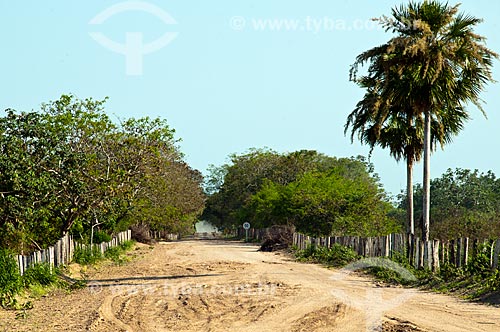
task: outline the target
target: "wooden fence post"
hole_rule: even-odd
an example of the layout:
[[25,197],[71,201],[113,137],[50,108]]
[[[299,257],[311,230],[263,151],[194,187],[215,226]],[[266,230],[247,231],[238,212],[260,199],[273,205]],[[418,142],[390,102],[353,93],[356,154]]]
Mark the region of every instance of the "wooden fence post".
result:
[[464,243],[463,245],[464,249],[464,253],[462,259],[462,266],[466,266],[468,262],[469,252],[469,238],[467,237],[465,238],[464,239]]
[[434,240],[432,243],[432,271],[436,272],[437,271],[438,271],[440,267],[439,256],[439,251],[440,241],[438,240]]
[[496,239],[495,245],[493,261],[493,269],[497,269],[499,266],[500,247],[500,239],[498,239],[497,241]]
[[450,264],[452,264],[456,266],[455,248],[455,240],[451,240],[449,243],[449,260],[448,260]]
[[420,240],[420,245],[419,254],[420,252],[419,259],[419,268],[423,268],[425,267],[424,263],[425,253],[425,242],[424,240]]
[[455,264],[457,267],[461,267],[462,265],[463,246],[463,240],[464,239],[460,238],[458,239],[457,240],[456,256],[456,260]]

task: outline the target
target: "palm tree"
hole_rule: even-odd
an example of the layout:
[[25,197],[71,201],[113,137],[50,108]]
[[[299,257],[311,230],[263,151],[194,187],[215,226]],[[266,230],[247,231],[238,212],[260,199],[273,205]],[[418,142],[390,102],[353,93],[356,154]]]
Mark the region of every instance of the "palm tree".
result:
[[[379,138],[382,129],[394,108],[403,105],[399,112],[406,113],[407,125],[417,128],[416,123],[423,120],[423,157],[424,161],[423,200],[423,223],[422,236],[424,240],[429,240],[430,172],[430,155],[432,147],[432,128],[443,134],[449,131],[450,121],[459,124],[466,120],[458,121],[454,116],[466,116],[465,105],[471,103],[475,105],[482,111],[482,100],[478,97],[487,83],[493,81],[491,70],[493,59],[498,58],[497,54],[485,47],[485,38],[474,33],[473,29],[482,20],[458,12],[458,5],[452,6],[434,1],[418,3],[412,1],[392,10],[392,17],[384,17],[380,19],[387,30],[397,34],[385,44],[367,51],[358,56],[351,70],[351,78],[357,81],[360,86],[368,89],[368,98],[378,97],[368,103],[377,107],[372,117],[375,121],[375,138]],[[359,79],[355,78],[358,68],[366,62],[370,62],[367,75]],[[444,140],[446,135],[441,135]]]
[[[423,139],[423,117],[416,117],[411,111],[410,98],[405,105],[392,105],[384,101],[383,97],[398,93],[398,91],[383,92],[383,89],[400,89],[406,92],[409,87],[402,85],[400,80],[399,84],[386,84],[377,90],[381,92],[378,96],[374,93],[375,89],[371,89],[357,105],[356,109],[349,115],[345,128],[345,134],[352,125],[351,140],[352,142],[356,133],[361,142],[370,146],[370,155],[376,145],[390,150],[390,154],[398,161],[405,158],[407,171],[407,184],[406,188],[407,206],[407,233],[413,235],[415,230],[414,225],[413,192],[413,165],[421,159],[424,144]],[[463,127],[464,122],[468,119],[468,114],[459,108],[440,113],[438,118],[433,119],[431,127],[432,149],[436,150],[438,143],[443,148],[445,144],[450,143],[452,139]]]

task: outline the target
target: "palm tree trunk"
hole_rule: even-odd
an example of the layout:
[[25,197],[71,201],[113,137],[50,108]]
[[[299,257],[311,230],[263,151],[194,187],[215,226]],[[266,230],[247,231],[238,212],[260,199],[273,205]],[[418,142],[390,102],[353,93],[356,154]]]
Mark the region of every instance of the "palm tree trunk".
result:
[[414,235],[414,217],[413,196],[413,158],[407,158],[407,234]]
[[423,210],[422,233],[422,238],[425,242],[429,240],[430,218],[430,152],[431,148],[430,144],[431,138],[431,116],[429,110],[425,114],[424,137],[424,154],[423,159],[424,163],[423,178]]

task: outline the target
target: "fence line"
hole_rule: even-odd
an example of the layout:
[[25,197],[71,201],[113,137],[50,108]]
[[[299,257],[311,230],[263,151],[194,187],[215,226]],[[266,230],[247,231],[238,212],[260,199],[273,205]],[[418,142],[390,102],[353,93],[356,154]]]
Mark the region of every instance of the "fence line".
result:
[[[67,234],[57,241],[55,245],[43,250],[36,251],[28,255],[17,255],[17,261],[20,273],[23,275],[26,269],[34,264],[41,263],[48,263],[51,267],[55,267],[68,264],[73,260],[75,248],[87,248],[91,245],[83,245],[74,240],[72,236]],[[131,231],[129,230],[116,234],[111,241],[92,245],[96,248],[103,254],[109,248],[118,246],[122,243],[131,239]]]
[[486,253],[489,257],[490,265],[492,269],[499,269],[500,243],[500,239],[496,240],[471,240],[466,237],[443,242],[439,240],[424,241],[414,236],[399,234],[391,234],[386,236],[376,237],[339,236],[314,238],[300,233],[293,233],[293,245],[302,250],[311,245],[315,246],[330,247],[335,243],[349,247],[355,251],[358,255],[365,257],[392,257],[397,253],[406,257],[415,268],[426,268],[436,271],[444,264],[450,264],[459,267],[465,267],[470,259],[480,254],[479,247],[483,244],[487,244],[491,251]]
[[[491,251],[482,253],[488,255],[491,269],[500,269],[500,239],[494,240],[472,240],[467,237],[446,241],[435,240],[423,241],[415,236],[403,234],[392,234],[385,236],[371,237],[347,236],[311,237],[297,232],[293,233],[292,244],[302,251],[309,246],[328,247],[338,244],[351,248],[361,257],[393,257],[397,255],[402,255],[416,268],[424,268],[435,271],[444,265],[453,265],[457,267],[465,267],[468,263],[470,258],[474,258],[480,253],[479,249],[481,245],[486,245]],[[252,228],[248,230],[248,237],[261,241],[270,237],[271,228],[257,229]],[[245,231],[239,227],[238,232],[239,237],[245,237]]]
[[176,233],[169,233],[165,231],[150,231],[150,236],[151,238],[156,240],[159,239],[171,241],[175,241],[180,239],[181,238],[180,234]]

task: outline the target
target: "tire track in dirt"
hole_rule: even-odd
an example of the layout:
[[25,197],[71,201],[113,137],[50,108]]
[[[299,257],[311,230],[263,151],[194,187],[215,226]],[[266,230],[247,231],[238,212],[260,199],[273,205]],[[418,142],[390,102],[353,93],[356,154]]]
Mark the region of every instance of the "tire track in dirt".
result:
[[135,330],[130,326],[126,324],[115,315],[113,307],[113,301],[119,296],[115,295],[109,295],[104,299],[103,303],[99,309],[99,315],[98,320],[104,320],[110,322],[117,327],[125,332],[135,332]]
[[[371,296],[377,295],[381,302],[397,298],[404,289],[382,287],[368,278],[355,274],[347,275],[340,280],[331,277],[338,272],[317,265],[301,264],[280,254],[257,252],[257,246],[235,242],[212,241],[185,241],[172,243],[160,243],[153,247],[139,245],[134,256],[138,258],[123,266],[106,265],[99,267],[89,275],[89,287],[69,294],[62,292],[36,302],[25,320],[17,320],[12,313],[0,311],[0,326],[7,326],[7,331],[26,332],[44,331],[49,332],[75,331],[89,332],[161,332],[166,331],[203,332],[306,331],[321,332],[332,331],[355,332],[366,331],[367,312],[371,303],[378,305]],[[500,309],[467,303],[447,296],[416,291],[411,298],[387,311],[376,311],[385,332],[445,331],[449,332],[500,331]]]

